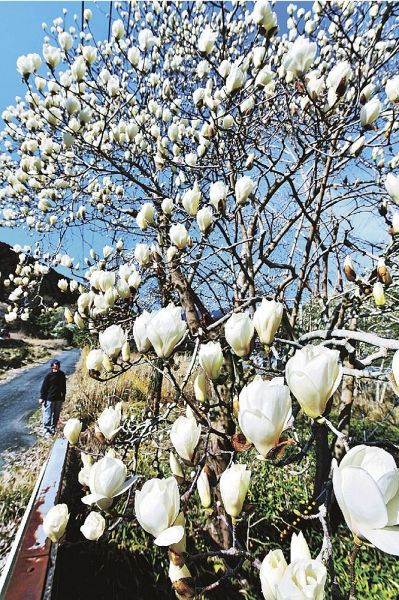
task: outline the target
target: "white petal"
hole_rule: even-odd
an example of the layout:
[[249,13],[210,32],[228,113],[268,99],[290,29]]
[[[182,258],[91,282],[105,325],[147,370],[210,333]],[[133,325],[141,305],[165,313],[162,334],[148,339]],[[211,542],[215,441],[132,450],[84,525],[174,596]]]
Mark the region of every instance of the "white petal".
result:
[[376,483],[369,473],[360,467],[345,467],[341,472],[342,492],[344,501],[354,523],[361,529],[379,529],[383,527],[387,524],[387,512],[385,503],[382,495]]
[[158,535],[158,536],[154,541],[155,544],[159,546],[170,546],[171,544],[175,544],[179,542],[183,538],[184,534],[184,527],[180,525],[176,525],[168,528]]
[[138,476],[131,476],[125,481],[123,485],[117,492],[114,496],[118,496],[122,494],[129,489],[138,478]]
[[100,494],[94,493],[85,496],[81,499],[84,504],[90,505],[95,503],[108,497],[105,496]]
[[399,527],[387,527],[382,529],[377,529],[362,531],[362,535],[368,540],[375,546],[381,550],[390,554],[397,556],[399,556]]

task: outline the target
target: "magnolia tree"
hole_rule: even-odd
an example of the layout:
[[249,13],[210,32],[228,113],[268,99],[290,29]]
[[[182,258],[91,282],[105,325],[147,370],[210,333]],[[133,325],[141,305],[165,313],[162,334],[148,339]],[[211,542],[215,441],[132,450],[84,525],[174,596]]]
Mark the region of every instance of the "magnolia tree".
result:
[[[288,18],[280,21],[269,2],[161,2],[113,3],[107,40],[94,39],[91,9],[83,10],[81,25],[68,26],[67,10],[46,31],[42,53],[21,56],[16,63],[28,92],[3,112],[4,127],[0,199],[4,226],[29,228],[36,236],[35,265],[22,248],[16,273],[3,275],[10,290],[8,321],[29,316],[29,304],[47,262],[70,267],[73,279],[59,282],[63,289],[80,286],[76,312],[66,311],[66,320],[92,333],[92,346],[86,363],[91,376],[106,381],[135,366],[151,365],[159,388],[142,424],[123,418],[120,405],[110,406],[98,417],[96,437],[115,448],[94,457],[84,453],[79,482],[91,491],[81,499],[93,508],[81,530],[90,541],[100,538],[116,501],[133,485],[135,489],[134,517],[156,545],[168,548],[171,581],[179,598],[193,598],[205,585],[193,579],[185,540],[193,504],[199,500],[215,521],[213,537],[220,547],[213,554],[234,562],[224,577],[238,577],[244,559],[252,560],[266,599],[323,598],[327,584],[335,589],[330,514],[336,501],[354,538],[352,565],[363,542],[395,556],[399,554],[399,479],[394,457],[399,447],[385,441],[359,444],[349,431],[355,383],[362,379],[392,382],[395,394],[399,383],[399,354],[391,365],[390,351],[399,349],[392,333],[395,320],[399,234],[398,132],[399,75],[397,69],[399,6],[395,3],[315,2],[306,9],[287,4]],[[259,457],[279,468],[311,458],[315,462],[314,516],[325,536],[317,558],[312,558],[302,533],[292,535],[290,564],[279,549],[270,549],[260,565],[237,534],[235,525],[249,516],[244,504]],[[131,451],[137,459],[142,445],[169,431],[156,451],[171,458],[164,478],[149,478],[121,461]],[[74,228],[87,239],[108,240],[100,256],[92,247],[84,275],[68,245]],[[55,506],[43,524],[53,542],[63,536],[68,518],[67,505]],[[82,424],[73,418],[64,430],[71,444],[78,444]],[[174,388],[174,398],[164,399],[160,392],[163,380]],[[337,441],[332,452],[328,435]]]

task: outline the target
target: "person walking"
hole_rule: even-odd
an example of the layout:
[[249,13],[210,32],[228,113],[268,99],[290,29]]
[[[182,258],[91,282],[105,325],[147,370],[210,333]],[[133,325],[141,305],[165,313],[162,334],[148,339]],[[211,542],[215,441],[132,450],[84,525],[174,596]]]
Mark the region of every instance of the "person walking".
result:
[[41,387],[39,403],[42,407],[44,436],[49,437],[55,434],[56,429],[60,414],[63,400],[64,402],[66,391],[66,380],[65,373],[60,369],[61,365],[59,360],[53,360],[51,363],[51,372],[46,375],[44,379]]

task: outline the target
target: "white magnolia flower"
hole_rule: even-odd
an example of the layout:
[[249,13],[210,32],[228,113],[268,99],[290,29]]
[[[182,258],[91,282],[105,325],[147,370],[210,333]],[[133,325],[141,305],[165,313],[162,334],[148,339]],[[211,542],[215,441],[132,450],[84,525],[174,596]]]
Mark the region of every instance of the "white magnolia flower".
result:
[[58,542],[63,535],[65,531],[68,521],[69,517],[68,506],[65,504],[57,504],[51,508],[45,516],[43,520],[43,529],[47,537],[54,543]]
[[198,182],[196,181],[192,189],[187,190],[184,194],[182,200],[182,204],[187,213],[191,216],[195,216],[197,214],[200,201],[202,196],[201,191],[198,185]]
[[243,504],[249,487],[251,472],[244,464],[234,464],[225,470],[220,477],[220,490],[223,504],[227,513],[232,517],[235,518],[239,516],[242,510]]
[[343,61],[337,63],[332,69],[327,77],[326,82],[328,88],[332,88],[335,92],[340,91],[339,88],[345,89],[346,84],[353,78],[353,71],[351,66],[348,61]]
[[125,30],[123,22],[121,19],[117,19],[119,20],[115,20],[112,24],[112,33],[113,37],[117,40],[121,39],[125,34]]
[[170,198],[166,198],[162,201],[161,208],[162,210],[165,215],[169,215],[173,212],[174,208],[174,204],[172,199]]
[[148,337],[147,330],[147,326],[153,316],[147,311],[143,311],[143,313],[138,316],[134,322],[133,329],[133,335],[136,345],[138,352],[144,353],[148,351],[151,347],[151,343]]
[[217,212],[218,211],[225,201],[227,197],[228,191],[227,187],[223,181],[217,181],[212,183],[209,190],[210,202]]
[[231,94],[235,90],[236,90],[242,87],[245,81],[245,75],[244,71],[240,68],[236,66],[232,66],[229,74],[226,80],[226,88],[227,94]]
[[361,109],[360,114],[360,122],[363,127],[369,127],[378,117],[382,109],[382,104],[378,98],[373,98],[366,103]]
[[273,12],[269,3],[267,0],[256,0],[252,14],[252,19],[255,23],[261,27],[267,32],[271,31],[277,27],[277,15]]
[[280,325],[283,314],[283,305],[280,303],[273,300],[268,300],[264,298],[260,306],[255,311],[253,319],[254,326],[261,342],[267,346],[270,346],[273,342],[275,334]]
[[223,354],[220,342],[215,342],[211,341],[206,344],[201,344],[198,356],[200,364],[209,378],[209,379],[213,380],[218,378],[223,364],[224,360]]
[[151,254],[150,249],[147,244],[142,243],[140,243],[136,245],[134,255],[136,260],[139,264],[140,266],[144,267],[148,265],[151,261]]
[[395,203],[399,204],[399,177],[396,176],[391,173],[389,173],[386,178],[385,182],[385,186],[388,193],[392,199]]
[[181,308],[170,304],[165,308],[163,308],[153,314],[151,319],[147,325],[147,335],[158,357],[163,358],[169,358],[177,344],[181,341],[185,334],[187,329],[186,323],[181,317]]
[[80,527],[80,531],[81,531],[85,538],[91,541],[96,541],[103,535],[105,527],[105,519],[100,513],[92,511],[86,518],[84,524]]
[[383,551],[394,555],[399,556],[399,471],[392,456],[381,448],[359,445],[349,450],[333,473],[333,485],[336,498],[349,528],[358,538],[367,540]]
[[135,492],[135,511],[137,519],[143,529],[155,537],[155,544],[163,546],[168,546],[180,542],[184,535],[184,526],[175,524],[179,516],[180,504],[180,499],[178,485],[174,477],[170,477],[165,479],[154,478],[146,481],[141,490]]
[[171,226],[169,234],[171,242],[180,250],[183,250],[190,242],[190,237],[186,228],[182,223],[178,223]]
[[194,456],[194,453],[199,441],[201,433],[201,425],[196,422],[195,418],[191,417],[187,417],[182,415],[175,420],[170,431],[170,437],[173,445],[177,453],[186,461],[191,462]]
[[61,31],[58,36],[58,40],[59,44],[62,49],[62,50],[67,51],[72,48],[73,43],[73,39],[70,33],[69,33],[65,31]]
[[317,49],[316,43],[310,41],[303,36],[299,36],[295,41],[285,58],[283,62],[285,69],[295,77],[301,77],[309,70],[314,61],[316,55]]
[[242,178],[238,179],[235,185],[235,192],[236,202],[239,207],[245,203],[252,192],[255,186],[255,182],[248,176],[243,176]]
[[216,40],[218,36],[218,32],[213,30],[208,25],[202,32],[198,41],[198,50],[203,53],[207,54],[211,53],[214,47]]
[[200,231],[205,234],[213,223],[213,215],[212,210],[208,205],[199,210],[197,214],[197,221]]
[[323,414],[326,408],[327,403],[341,383],[343,373],[342,368],[339,362],[339,352],[336,350],[332,350],[320,345],[316,346],[309,345],[304,348],[296,351],[294,355],[287,363],[285,372],[287,384],[303,410],[310,417],[315,418]]
[[117,403],[114,408],[111,406],[104,409],[98,419],[98,428],[107,440],[112,440],[118,432],[120,428],[121,418],[121,403]]
[[301,600],[323,600],[327,572],[326,568],[320,560],[312,560],[308,546],[301,531],[298,535],[294,533],[291,540],[291,561],[288,566],[281,549],[269,551],[262,563],[260,573],[262,592],[265,600],[290,600],[294,599]]
[[397,75],[392,78],[387,80],[387,82],[385,86],[385,92],[387,96],[391,102],[397,102],[399,99],[399,75]]
[[91,466],[89,476],[89,482],[90,494],[83,497],[82,502],[89,505],[96,503],[100,508],[105,510],[111,506],[113,499],[127,491],[136,480],[137,476],[127,477],[127,471],[126,467],[122,461],[109,455],[107,455]]
[[127,341],[127,333],[123,330],[121,326],[117,325],[112,325],[99,334],[99,340],[100,346],[104,353],[108,355],[110,358],[115,360],[119,355],[125,342]]
[[236,355],[243,357],[249,354],[251,347],[251,343],[254,333],[254,325],[247,313],[233,313],[225,324],[225,336],[226,340]]
[[79,419],[75,418],[69,418],[65,425],[63,432],[65,437],[71,445],[77,444],[82,428],[82,423]]
[[284,383],[283,378],[275,378],[270,381],[265,381],[257,376],[253,381],[242,389],[239,398],[239,412],[238,419],[241,429],[248,440],[253,443],[258,452],[265,457],[273,447],[278,444],[281,434],[287,428],[292,412],[289,388]]

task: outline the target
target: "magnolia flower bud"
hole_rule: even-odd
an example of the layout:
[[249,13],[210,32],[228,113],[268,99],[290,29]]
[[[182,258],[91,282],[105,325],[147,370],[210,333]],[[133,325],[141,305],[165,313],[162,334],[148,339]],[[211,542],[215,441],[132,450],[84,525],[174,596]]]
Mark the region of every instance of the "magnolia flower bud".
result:
[[373,286],[373,295],[375,303],[377,307],[384,307],[386,303],[386,298],[383,284],[379,282],[375,282]]
[[75,312],[74,317],[74,321],[78,328],[83,329],[85,328],[85,323],[84,321],[78,312]]
[[289,389],[284,383],[283,378],[275,378],[270,381],[263,381],[260,377],[256,377],[253,381],[242,389],[239,398],[239,412],[238,419],[241,429],[248,440],[253,443],[256,449],[262,456],[266,457],[270,450],[278,444],[281,434],[287,427],[291,418],[292,410]]
[[68,522],[69,516],[68,508],[66,504],[57,504],[51,508],[45,516],[43,520],[43,529],[46,536],[54,543],[58,542],[63,535],[65,531]]
[[234,464],[225,470],[220,477],[220,490],[223,504],[227,513],[232,517],[235,518],[239,516],[242,510],[243,504],[249,487],[251,472],[244,464]]
[[108,372],[112,372],[114,370],[114,366],[112,362],[107,354],[104,354],[103,357],[102,363],[102,367]]
[[202,470],[197,480],[197,490],[200,498],[201,504],[203,508],[209,508],[212,503],[211,493],[208,476],[204,468]]
[[161,208],[162,210],[165,215],[169,215],[173,212],[174,206],[173,200],[170,198],[166,198],[162,201]]
[[399,350],[395,352],[392,362],[392,372],[394,380],[395,384],[396,382],[396,386],[399,390]]
[[127,473],[126,467],[122,461],[109,455],[107,455],[91,466],[89,480],[90,494],[82,498],[82,502],[89,505],[95,503],[102,509],[105,510],[111,506],[114,497],[118,496],[127,491],[136,480],[136,476],[126,479]]
[[206,401],[207,397],[206,377],[204,372],[202,370],[195,378],[193,386],[194,390],[194,394],[197,401],[202,403]]
[[71,311],[68,307],[65,307],[64,312],[64,317],[67,323],[69,324],[73,323],[73,315]]
[[304,348],[296,351],[294,355],[287,363],[285,373],[287,383],[291,391],[298,401],[302,409],[309,417],[314,418],[322,415],[325,411],[327,403],[337,389],[341,382],[343,373],[342,368],[338,361],[339,357],[339,351],[329,349],[324,346],[313,346],[309,345]]
[[201,425],[196,423],[195,418],[189,417],[189,418],[182,415],[173,424],[170,433],[171,440],[174,447],[181,458],[191,463],[193,459],[195,450],[198,444],[201,433]]
[[251,178],[246,175],[238,180],[235,185],[235,192],[236,202],[238,206],[244,205],[246,201],[252,192],[255,186],[255,184]]
[[107,440],[111,440],[115,437],[118,432],[120,428],[121,418],[121,403],[117,403],[114,408],[111,406],[103,410],[97,421],[99,430],[104,436]]
[[395,211],[392,217],[392,225],[391,232],[395,235],[399,234],[399,212]]
[[209,379],[213,380],[218,378],[224,361],[223,353],[221,347],[220,342],[215,342],[211,341],[206,344],[201,344],[198,356],[200,365],[204,370]]
[[103,535],[105,527],[105,520],[103,516],[99,513],[95,512],[90,512],[86,518],[84,524],[80,527],[80,531],[81,531],[85,538],[91,541],[96,541]]
[[123,22],[120,18],[112,23],[112,33],[113,37],[117,40],[120,40],[125,34],[125,30]]
[[197,216],[197,221],[199,228],[203,234],[207,234],[206,233],[211,226],[213,222],[213,215],[212,211],[210,207],[204,207],[198,211]]
[[103,358],[103,351],[100,349],[92,349],[87,356],[86,361],[86,367],[90,372],[90,370],[97,371],[101,371]]
[[245,81],[245,73],[239,67],[233,66],[231,69],[229,74],[226,80],[226,90],[227,94],[231,94],[233,91],[242,87]]
[[127,335],[120,325],[112,325],[99,334],[99,340],[100,346],[104,353],[110,358],[114,360],[118,357],[122,349],[122,347],[127,340]]
[[356,281],[357,278],[354,265],[352,260],[350,256],[348,255],[347,255],[344,260],[344,265],[343,269],[346,277],[348,281],[352,281],[350,282]]
[[141,267],[144,267],[148,265],[151,261],[151,253],[149,248],[146,244],[140,243],[136,245],[134,254],[135,258]]
[[197,214],[200,201],[202,196],[201,191],[198,185],[198,182],[196,181],[193,188],[185,192],[182,199],[182,204],[187,213],[191,216],[195,216]]
[[225,325],[225,336],[226,340],[236,355],[243,357],[249,354],[251,349],[251,343],[254,333],[254,326],[248,314],[246,313],[233,313],[227,321]]
[[215,209],[215,210],[219,211],[223,208],[225,201],[227,197],[228,191],[227,187],[223,181],[218,181],[211,184],[209,192],[210,202]]
[[275,334],[280,325],[283,314],[283,305],[273,300],[268,300],[264,298],[261,304],[254,313],[253,322],[261,343],[269,347],[273,342]]
[[381,103],[378,98],[374,98],[369,101],[361,108],[360,115],[360,119],[361,125],[365,128],[369,128],[372,123],[377,119],[381,111],[382,107]]
[[262,562],[260,570],[261,589],[265,600],[276,600],[277,597],[276,592],[276,587],[281,580],[288,566],[281,549],[270,550]]
[[336,499],[349,528],[358,538],[367,540],[381,550],[399,557],[399,518],[397,508],[399,501],[398,470],[392,456],[381,448],[359,445],[350,449],[341,462],[333,471],[333,486]]
[[178,223],[171,226],[169,234],[171,242],[180,250],[182,250],[188,245],[190,241],[190,237],[184,225],[180,223]]
[[69,418],[65,425],[63,432],[65,437],[71,445],[75,445],[78,442],[82,427],[82,423],[79,419],[75,418]]
[[184,535],[184,526],[174,524],[178,518],[180,507],[180,500],[178,486],[175,477],[171,477],[164,479],[160,479],[154,478],[144,483],[143,488],[135,492],[135,511],[137,519],[143,529],[155,537],[155,542],[157,545],[168,546],[172,544],[176,544],[181,541]]
[[387,96],[391,102],[397,102],[399,99],[399,75],[397,75],[392,78],[387,80],[385,87],[385,92]]
[[181,341],[185,334],[187,329],[187,324],[181,317],[181,308],[170,304],[166,308],[162,308],[151,315],[151,319],[147,324],[147,336],[151,343],[158,357],[163,358],[169,358],[177,344]]
[[379,280],[384,284],[388,286],[392,283],[392,277],[385,263],[384,257],[380,257],[378,260],[377,268],[377,272]]
[[386,178],[385,182],[385,186],[387,191],[391,198],[395,203],[399,204],[399,177],[394,176],[392,173],[389,173]]
[[127,362],[130,360],[130,345],[128,341],[127,341],[123,344],[121,353],[123,362],[124,361]]
[[175,456],[173,452],[170,452],[169,463],[172,474],[179,479],[184,479],[184,474],[180,463]]

